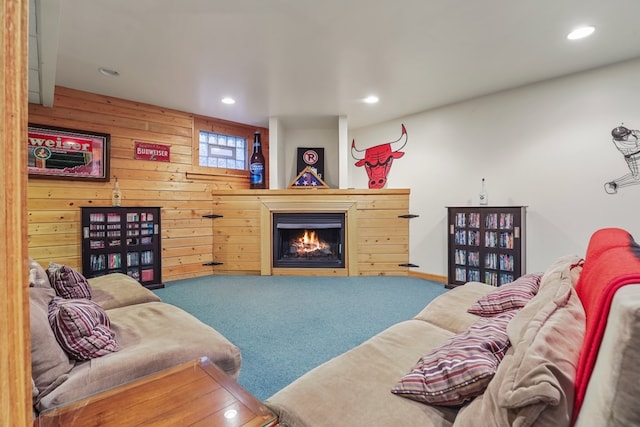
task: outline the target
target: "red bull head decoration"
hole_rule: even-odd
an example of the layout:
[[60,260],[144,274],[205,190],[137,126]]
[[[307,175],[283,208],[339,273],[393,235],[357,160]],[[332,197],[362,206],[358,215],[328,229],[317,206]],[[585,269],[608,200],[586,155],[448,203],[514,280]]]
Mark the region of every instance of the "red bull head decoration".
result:
[[394,159],[402,157],[404,152],[399,151],[406,145],[408,138],[404,124],[402,124],[402,133],[400,138],[395,141],[378,145],[367,149],[363,151],[358,150],[355,145],[355,140],[352,141],[351,153],[354,159],[358,160],[354,166],[364,166],[369,179],[368,186],[371,189],[379,189],[384,187],[387,182],[387,177]]

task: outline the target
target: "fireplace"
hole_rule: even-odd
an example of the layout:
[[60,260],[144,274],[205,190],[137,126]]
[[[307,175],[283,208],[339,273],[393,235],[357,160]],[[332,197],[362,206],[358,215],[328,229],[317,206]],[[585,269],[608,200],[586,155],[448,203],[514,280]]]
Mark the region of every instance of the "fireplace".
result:
[[273,213],[273,267],[296,268],[344,268],[346,247],[345,234],[345,213],[340,213],[318,212],[318,213],[305,212],[303,213]]

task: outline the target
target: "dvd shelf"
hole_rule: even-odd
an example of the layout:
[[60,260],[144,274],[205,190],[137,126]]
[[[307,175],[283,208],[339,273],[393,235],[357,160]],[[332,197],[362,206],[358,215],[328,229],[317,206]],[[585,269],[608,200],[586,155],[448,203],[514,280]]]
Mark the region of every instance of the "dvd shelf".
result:
[[525,273],[525,226],[526,206],[500,207],[484,207],[448,207],[448,287],[454,287],[470,281],[479,281],[494,286],[499,286],[513,281]]
[[138,281],[147,288],[153,289],[163,287],[161,275],[160,207],[82,207],[82,257],[83,275],[88,278],[116,272],[124,273]]

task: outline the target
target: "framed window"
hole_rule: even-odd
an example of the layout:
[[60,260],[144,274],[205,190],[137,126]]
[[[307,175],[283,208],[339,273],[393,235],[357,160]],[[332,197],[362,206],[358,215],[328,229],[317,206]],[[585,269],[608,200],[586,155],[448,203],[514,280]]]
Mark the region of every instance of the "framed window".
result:
[[245,179],[249,180],[249,161],[252,150],[254,132],[260,131],[263,136],[262,141],[264,155],[268,158],[268,129],[249,125],[195,115],[194,120],[192,148],[191,170],[186,174],[195,179],[212,179],[217,176],[223,176],[235,183],[243,183]]
[[242,171],[248,170],[248,151],[246,138],[231,135],[227,135],[201,130],[199,132],[199,145],[198,166],[205,167],[232,169]]

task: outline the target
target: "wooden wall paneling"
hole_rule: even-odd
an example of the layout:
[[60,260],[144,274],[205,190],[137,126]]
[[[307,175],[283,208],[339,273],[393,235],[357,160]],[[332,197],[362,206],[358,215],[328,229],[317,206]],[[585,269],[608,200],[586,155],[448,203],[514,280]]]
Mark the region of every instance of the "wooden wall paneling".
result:
[[28,219],[29,223],[34,223],[45,222],[53,220],[57,222],[80,222],[80,212],[76,211],[58,210],[59,211],[51,210],[46,212],[38,211],[28,211]]
[[[136,102],[60,87],[56,87],[53,109],[29,104],[29,121],[39,124],[110,133],[110,176],[117,176],[122,193],[123,206],[160,206],[162,223],[163,279],[167,281],[212,274],[214,269],[201,264],[211,261],[213,252],[211,220],[203,220],[202,216],[212,210],[212,192],[248,188],[248,177],[225,174],[219,175],[200,175],[192,164],[194,135],[197,131],[192,114]],[[30,179],[29,184],[28,201],[29,217],[29,249],[44,267],[53,259],[80,268],[79,206],[110,206],[113,182],[97,182]],[[159,162],[134,159],[135,140],[167,145],[170,149],[170,162]],[[218,124],[231,133],[239,131],[252,134],[256,127],[208,118],[203,118],[209,123]],[[262,128],[264,146],[269,130]]]
[[[197,247],[198,248],[210,250],[212,236],[209,234],[203,234],[201,233],[196,236],[191,236],[179,238],[180,237],[170,237],[166,235],[164,236],[163,241],[166,245],[162,247],[164,252],[170,252],[174,257],[186,252],[195,253]],[[165,257],[168,255],[162,255]]]
[[107,96],[64,87],[57,87],[55,94],[56,99],[55,103],[63,103],[63,97],[69,97],[73,105],[78,105],[85,101],[94,102],[95,106],[91,108],[83,108],[86,110],[91,110],[103,107],[106,109],[99,111],[103,114],[116,115],[111,113],[110,108],[120,108],[131,109],[130,114],[138,114],[150,121],[154,121],[153,116],[158,117],[155,121],[161,123],[170,123],[181,120],[185,127],[189,127],[190,119],[185,119],[185,113],[179,111],[119,98],[114,98]]
[[260,201],[254,197],[242,197],[237,200],[229,201],[214,195],[214,202],[213,213],[222,217],[211,220],[213,235],[213,261],[223,263],[215,267],[214,271],[219,274],[237,274],[237,271],[250,272],[254,274],[260,274],[261,249],[260,230]]
[[26,426],[32,424],[31,397],[31,371],[27,255],[26,176],[27,157],[24,146],[27,124],[27,93],[28,9],[28,0],[0,0],[0,14],[3,24],[0,34],[0,87],[3,99],[0,103],[0,143],[3,148],[0,158],[0,186],[3,192],[2,203],[3,221],[0,236],[0,255],[5,268],[0,269],[0,373],[0,426]]
[[[261,266],[260,205],[272,197],[272,191],[248,191],[248,177],[241,173],[203,174],[201,168],[193,165],[193,140],[200,128],[224,133],[245,134],[250,144],[255,127],[218,120],[154,106],[58,87],[56,91],[54,109],[30,104],[29,120],[35,123],[109,133],[111,137],[111,157],[110,176],[118,176],[124,206],[162,206],[163,279],[167,281],[210,274],[261,274]],[[360,190],[348,191],[325,189],[319,191],[295,189],[283,191],[290,202],[302,208],[314,203],[319,206],[346,202],[357,203],[358,228],[350,232],[357,244],[356,256],[351,257],[352,271],[362,275],[407,274],[407,268],[396,265],[408,261],[408,220],[398,218],[399,214],[408,213],[409,205],[408,190]],[[80,267],[79,206],[109,206],[111,198],[112,183],[30,179],[28,196],[29,222],[29,249],[44,267],[53,260]],[[142,161],[134,159],[135,140],[170,145],[171,162]],[[264,156],[268,156],[268,130],[258,129],[263,133]],[[208,213],[221,214],[224,218],[202,219]],[[211,261],[224,263],[217,266],[202,265]]]
[[395,195],[386,195],[383,197],[371,197],[359,198],[359,203],[358,208],[361,210],[376,210],[383,209],[400,210],[407,214],[409,210],[409,200],[404,195]]
[[358,204],[358,259],[359,275],[408,275],[408,268],[399,265],[409,261],[409,224],[407,219],[398,216],[408,213],[409,203],[408,197],[400,195],[390,195],[389,197],[379,198],[362,198]]
[[[409,244],[409,227],[407,219],[397,217],[408,212],[409,190],[312,190],[294,189],[285,190],[217,192],[213,197],[214,206],[213,213],[224,216],[213,221],[214,259],[225,264],[214,268],[215,272],[236,273],[249,270],[253,273],[287,275],[408,275],[408,268],[398,265],[408,262]],[[270,259],[259,257],[272,251],[262,227],[270,227],[269,210],[303,211],[308,210],[342,210],[351,205],[348,211],[350,217],[355,216],[354,226],[348,229],[350,247],[356,244],[356,250],[348,261],[349,269],[304,269],[271,268]]]
[[[200,277],[214,274],[211,267],[205,268],[204,266],[197,264],[183,265],[179,265],[165,266],[163,263],[163,279],[165,282],[170,281],[183,279]],[[164,277],[166,273],[168,277]]]

